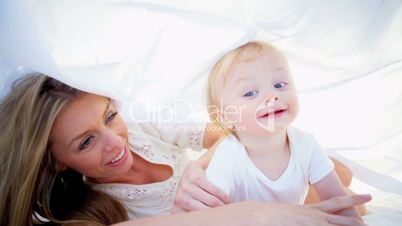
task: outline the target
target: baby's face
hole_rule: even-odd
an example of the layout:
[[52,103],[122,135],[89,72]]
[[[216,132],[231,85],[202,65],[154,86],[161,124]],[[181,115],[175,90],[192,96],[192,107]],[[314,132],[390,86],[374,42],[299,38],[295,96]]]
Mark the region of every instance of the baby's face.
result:
[[222,89],[220,93],[223,114],[221,114],[226,124],[234,125],[238,134],[260,135],[263,136],[269,133],[281,131],[287,128],[297,115],[299,110],[298,101],[296,90],[285,58],[275,50],[269,49],[263,52],[260,56],[250,60],[239,60],[235,62],[231,71],[227,76],[226,82],[221,85]]

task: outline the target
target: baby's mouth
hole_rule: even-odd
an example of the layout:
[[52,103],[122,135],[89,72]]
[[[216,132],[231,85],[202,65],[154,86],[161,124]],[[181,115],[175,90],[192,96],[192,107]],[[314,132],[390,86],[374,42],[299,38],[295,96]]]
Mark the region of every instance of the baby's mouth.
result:
[[258,116],[256,117],[259,118],[266,118],[271,117],[277,115],[279,115],[287,111],[287,109],[280,109],[273,111],[269,111],[261,114]]

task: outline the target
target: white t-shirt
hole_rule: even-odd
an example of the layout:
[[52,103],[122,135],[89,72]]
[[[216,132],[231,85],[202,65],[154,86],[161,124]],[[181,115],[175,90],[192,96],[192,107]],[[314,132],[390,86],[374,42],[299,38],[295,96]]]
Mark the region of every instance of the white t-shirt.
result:
[[308,183],[314,184],[322,179],[330,173],[334,167],[332,162],[329,158],[323,151],[312,135],[295,128],[289,127],[287,133],[290,150],[290,157],[287,167],[281,176],[274,181],[270,179],[254,165],[247,152],[244,146],[238,139],[233,136],[228,136],[218,145],[206,171],[206,175],[209,180],[229,195],[232,201],[236,202],[248,200],[263,201],[273,203],[280,203],[303,204],[308,190]]
[[202,143],[205,124],[161,124],[159,125],[147,123],[132,123],[127,125],[129,134],[128,135],[129,145],[132,151],[148,161],[158,164],[162,164],[170,166],[173,170],[173,175],[167,180],[160,182],[140,185],[117,183],[98,184],[88,182],[93,189],[102,191],[112,196],[125,205],[130,219],[153,216],[170,214],[179,179],[189,160],[187,156],[187,152],[186,148],[191,148],[197,150],[202,150]]

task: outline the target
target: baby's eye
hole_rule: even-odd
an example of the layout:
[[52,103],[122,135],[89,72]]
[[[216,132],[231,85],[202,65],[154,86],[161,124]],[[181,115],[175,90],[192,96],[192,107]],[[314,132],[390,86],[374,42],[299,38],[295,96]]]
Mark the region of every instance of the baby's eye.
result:
[[278,82],[274,84],[274,87],[278,89],[283,88],[289,83],[283,82]]
[[251,90],[253,91],[249,91],[242,96],[245,97],[253,97],[257,95],[258,93],[258,91],[256,90]]
[[79,150],[81,150],[85,149],[90,146],[93,141],[95,137],[94,136],[90,136],[84,139],[84,140],[79,147]]
[[113,120],[117,114],[119,112],[114,112],[108,116],[105,121],[106,123],[107,124],[111,122],[112,120],[113,122]]

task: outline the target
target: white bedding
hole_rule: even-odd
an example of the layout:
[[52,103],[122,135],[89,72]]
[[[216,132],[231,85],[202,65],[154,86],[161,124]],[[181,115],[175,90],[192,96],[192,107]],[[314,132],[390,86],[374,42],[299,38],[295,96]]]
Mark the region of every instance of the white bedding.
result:
[[[288,59],[300,93],[301,111],[294,125],[314,133],[331,154],[349,166],[357,177],[351,187],[358,193],[368,192],[373,194],[373,201],[367,205],[369,214],[363,218],[372,226],[398,226],[402,220],[402,2],[398,0],[346,0],[334,1],[302,0],[186,1],[176,0],[172,1],[64,0],[3,0],[0,4],[0,84],[1,96],[6,93],[11,82],[24,71],[33,70],[49,74],[69,84],[85,90],[111,96],[123,102],[125,118],[149,120],[149,112],[166,113],[166,109],[154,106],[174,106],[174,99],[182,99],[175,113],[176,119],[185,119],[190,115],[193,120],[204,120],[206,115],[202,105],[206,76],[214,61],[228,50],[255,38],[271,42],[283,50]],[[192,107],[182,101],[187,99]]]

